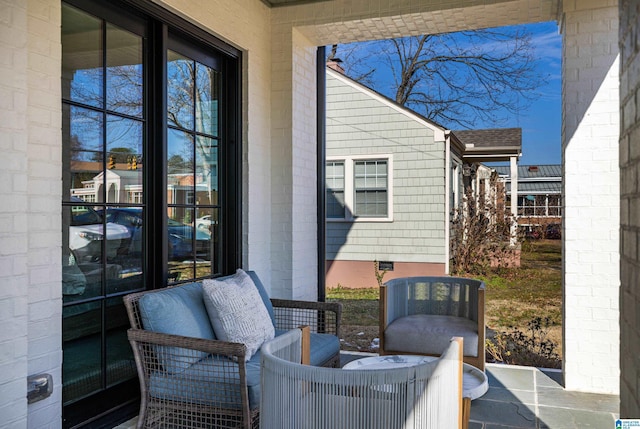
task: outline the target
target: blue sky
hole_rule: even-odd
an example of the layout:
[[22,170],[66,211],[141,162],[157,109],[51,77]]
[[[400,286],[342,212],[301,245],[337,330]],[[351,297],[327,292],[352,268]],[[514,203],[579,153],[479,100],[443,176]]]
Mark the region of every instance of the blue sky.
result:
[[537,90],[539,98],[525,111],[518,116],[510,119],[504,127],[521,127],[523,135],[523,147],[520,165],[543,164],[561,164],[561,63],[562,47],[561,36],[555,23],[530,24],[536,48],[536,54],[540,59],[539,66],[541,72],[549,75],[548,83]]
[[[498,125],[494,123],[479,123],[474,128],[478,129],[491,128],[506,128],[517,127],[522,128],[522,156],[519,161],[521,165],[542,164],[561,164],[561,67],[562,39],[555,22],[528,24],[527,28],[531,34],[539,71],[542,76],[547,76],[547,83],[537,89],[534,95],[538,98],[534,101],[523,101],[523,108],[518,115],[497,112],[496,116],[507,119]],[[365,51],[370,50],[370,54],[360,55],[366,58],[362,64],[357,62],[349,64],[356,75],[377,66],[380,71],[385,67],[375,63],[379,47],[373,41],[374,45],[364,46]],[[363,82],[376,90],[392,98],[395,90],[392,74],[381,72],[370,82]],[[352,61],[348,56],[348,48],[345,52],[344,47],[338,53],[338,58],[346,53],[348,62]]]

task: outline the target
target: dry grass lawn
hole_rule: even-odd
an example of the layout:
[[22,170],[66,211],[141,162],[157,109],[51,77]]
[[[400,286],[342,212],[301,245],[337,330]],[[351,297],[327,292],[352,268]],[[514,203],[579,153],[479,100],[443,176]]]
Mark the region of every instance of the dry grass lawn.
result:
[[[522,243],[521,268],[500,269],[481,278],[486,282],[486,322],[489,332],[510,332],[516,328],[526,333],[527,323],[536,317],[548,318],[550,324],[546,338],[555,343],[555,352],[561,356],[562,334],[561,240],[541,240]],[[378,288],[362,289],[335,288],[327,290],[327,300],[343,302],[342,350],[376,351],[374,339],[378,337]]]

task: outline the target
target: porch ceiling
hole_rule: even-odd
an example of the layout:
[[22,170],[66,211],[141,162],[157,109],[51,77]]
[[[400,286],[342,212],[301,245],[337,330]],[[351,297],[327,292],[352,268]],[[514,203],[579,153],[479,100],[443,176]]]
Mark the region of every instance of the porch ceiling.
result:
[[287,6],[294,5],[313,3],[325,2],[330,0],[264,0],[262,1],[271,7]]
[[401,37],[413,35],[432,34],[558,20],[561,12],[561,0],[542,0],[538,1],[524,0],[428,0],[415,1],[401,0],[390,0],[382,3],[372,3],[365,1],[340,0],[320,1],[314,0],[309,4],[300,4],[301,0],[270,0],[274,2],[280,2],[279,6],[289,6],[274,8],[273,22],[290,22],[316,45],[321,45]]

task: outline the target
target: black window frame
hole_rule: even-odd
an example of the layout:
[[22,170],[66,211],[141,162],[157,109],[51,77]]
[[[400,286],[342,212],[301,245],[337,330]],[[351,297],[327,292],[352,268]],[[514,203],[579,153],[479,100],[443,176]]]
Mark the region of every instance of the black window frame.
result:
[[[144,34],[143,60],[146,65],[144,78],[147,83],[143,96],[146,122],[146,138],[142,148],[145,165],[143,172],[144,205],[147,215],[144,220],[146,253],[143,265],[145,276],[143,282],[145,290],[165,287],[169,280],[167,241],[167,166],[165,161],[167,150],[166,85],[166,69],[167,51],[170,38],[180,39],[197,48],[201,52],[209,52],[222,58],[224,110],[222,111],[220,140],[225,142],[226,148],[219,154],[220,196],[221,204],[224,208],[220,215],[224,220],[224,228],[220,232],[217,255],[221,257],[220,272],[212,275],[224,275],[233,273],[242,263],[242,144],[241,85],[242,55],[241,51],[217,38],[205,30],[153,3],[143,0],[114,0],[107,2],[96,0],[63,0],[64,3],[106,20],[127,28],[135,27]],[[88,424],[102,426],[122,421],[137,414],[139,405],[138,380],[134,380],[112,387],[63,407],[63,427],[74,427]],[[63,206],[71,204],[63,201]]]

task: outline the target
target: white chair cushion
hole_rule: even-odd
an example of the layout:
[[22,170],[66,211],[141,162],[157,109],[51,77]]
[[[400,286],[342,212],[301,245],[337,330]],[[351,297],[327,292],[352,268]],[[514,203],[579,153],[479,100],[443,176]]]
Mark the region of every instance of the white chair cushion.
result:
[[445,351],[449,345],[451,337],[463,337],[463,344],[464,356],[470,356],[477,357],[478,347],[477,322],[465,318],[453,316],[431,315],[418,314],[399,318],[393,321],[386,329],[384,333],[385,350],[434,355],[439,355]]
[[245,344],[247,348],[246,360],[250,359],[260,348],[264,341],[274,338],[275,330],[273,323],[256,287],[249,275],[240,269],[233,275],[220,280],[214,279],[203,280],[203,296],[207,312],[217,339]]

